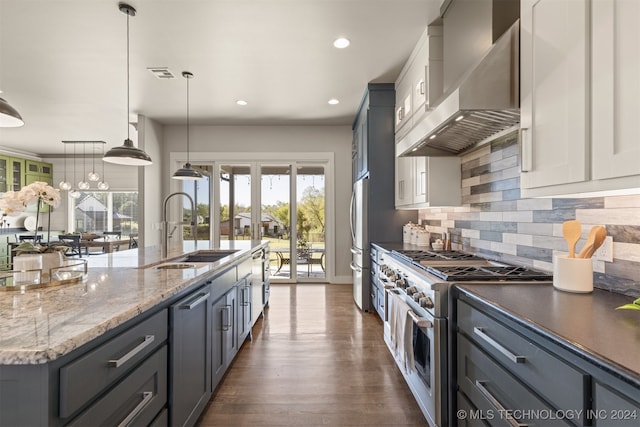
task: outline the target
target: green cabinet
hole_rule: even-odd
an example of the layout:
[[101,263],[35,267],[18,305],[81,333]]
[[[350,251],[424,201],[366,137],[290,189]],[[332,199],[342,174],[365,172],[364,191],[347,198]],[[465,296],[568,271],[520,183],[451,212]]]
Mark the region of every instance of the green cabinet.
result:
[[38,181],[47,183],[51,185],[52,183],[52,164],[48,163],[30,160],[26,160],[25,165],[25,183],[28,184]]
[[0,156],[0,193],[3,193],[7,191],[19,191],[25,184],[25,160],[23,159],[7,156]]

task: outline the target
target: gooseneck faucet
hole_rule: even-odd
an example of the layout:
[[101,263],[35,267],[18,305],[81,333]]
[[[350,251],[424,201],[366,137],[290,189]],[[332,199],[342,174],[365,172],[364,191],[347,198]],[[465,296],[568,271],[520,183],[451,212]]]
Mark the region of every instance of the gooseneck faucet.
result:
[[197,248],[197,214],[193,198],[188,194],[184,192],[174,192],[165,197],[163,204],[163,215],[162,219],[163,237],[161,252],[161,255],[163,259],[167,257],[168,249],[168,241],[175,230],[175,227],[169,234],[167,216],[167,211],[168,201],[173,197],[179,195],[185,196],[189,201],[191,205],[192,217],[192,221],[181,221],[173,224],[180,225],[192,225],[192,232],[194,239],[194,248]]

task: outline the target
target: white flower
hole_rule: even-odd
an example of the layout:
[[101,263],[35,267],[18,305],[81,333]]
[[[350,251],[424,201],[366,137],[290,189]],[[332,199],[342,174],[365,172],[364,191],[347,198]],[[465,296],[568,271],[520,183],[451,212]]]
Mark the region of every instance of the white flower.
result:
[[17,216],[25,210],[25,206],[19,192],[11,191],[6,191],[0,199],[0,211],[5,214],[11,216]]
[[9,191],[3,194],[2,198],[0,198],[0,211],[8,215],[15,216],[24,211],[25,207],[32,204],[37,203],[41,201],[55,208],[59,206],[61,199],[59,190],[54,188],[45,182],[38,181],[23,187],[19,192]]

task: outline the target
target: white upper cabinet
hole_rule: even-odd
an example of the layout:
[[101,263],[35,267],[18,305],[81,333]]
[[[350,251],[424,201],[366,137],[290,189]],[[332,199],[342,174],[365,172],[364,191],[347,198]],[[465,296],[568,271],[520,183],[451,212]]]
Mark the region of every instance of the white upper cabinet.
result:
[[621,190],[633,192],[640,190],[640,140],[637,128],[640,117],[640,83],[638,79],[640,72],[640,3],[636,0],[595,0],[577,1],[555,0],[521,0],[521,134],[522,164],[521,185],[523,197],[592,194],[601,192],[615,194]]
[[417,156],[415,157],[396,157],[396,208],[403,209],[416,209],[443,206],[459,206],[461,202],[461,157],[429,157]]
[[404,66],[395,84],[396,92],[396,101],[395,138],[397,144],[430,110],[434,106],[434,102],[442,95],[442,68],[443,64],[442,45],[442,26],[429,26],[425,31],[414,48],[407,62]]
[[640,0],[593,0],[592,6],[592,103],[593,179],[606,179],[640,174],[640,16]]
[[549,0],[521,0],[521,122],[522,168],[521,185],[522,189],[585,181],[588,177],[587,173],[588,111],[587,97],[588,93],[588,4],[583,1]]

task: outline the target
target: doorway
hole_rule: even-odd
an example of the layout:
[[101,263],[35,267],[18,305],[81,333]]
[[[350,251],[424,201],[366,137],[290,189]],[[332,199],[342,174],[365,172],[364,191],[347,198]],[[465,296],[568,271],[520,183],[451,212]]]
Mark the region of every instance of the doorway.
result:
[[[331,193],[326,192],[331,175],[332,157],[313,152],[309,160],[286,160],[287,155],[267,154],[253,154],[264,159],[251,161],[237,161],[238,157],[225,153],[215,153],[216,160],[194,162],[193,166],[207,172],[208,181],[200,180],[189,193],[198,198],[197,207],[199,217],[198,239],[210,239],[212,247],[218,247],[223,240],[269,240],[271,249],[270,268],[272,282],[327,282],[330,278],[332,267],[332,239],[327,239],[326,232],[333,222]],[[208,191],[209,199],[203,194]]]

